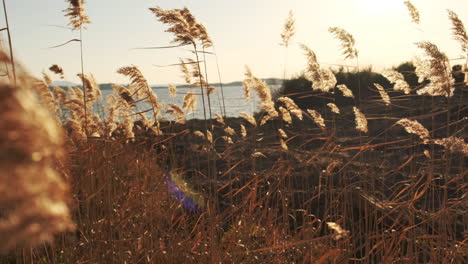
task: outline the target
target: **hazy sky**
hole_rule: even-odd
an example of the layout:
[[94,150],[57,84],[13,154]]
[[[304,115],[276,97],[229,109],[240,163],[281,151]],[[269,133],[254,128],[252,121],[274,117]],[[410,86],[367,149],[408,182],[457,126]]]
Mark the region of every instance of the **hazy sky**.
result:
[[[293,10],[296,18],[296,35],[288,51],[287,76],[297,74],[304,68],[306,61],[297,43],[304,43],[314,50],[322,64],[355,64],[355,61],[343,61],[338,41],[328,32],[328,27],[337,26],[343,28],[354,36],[360,53],[360,65],[372,64],[375,68],[390,67],[410,59],[419,52],[413,43],[423,40],[432,41],[451,58],[460,57],[460,46],[452,38],[446,8],[455,11],[468,28],[468,0],[413,0],[421,15],[421,26],[414,25],[402,0],[216,0],[88,0],[85,6],[92,22],[83,36],[86,73],[93,73],[98,82],[127,83],[126,79],[115,72],[119,67],[133,64],[138,65],[151,84],[184,83],[178,67],[157,68],[153,64],[161,65],[177,63],[179,57],[193,56],[186,47],[169,50],[131,50],[137,47],[168,45],[172,38],[171,34],[164,32],[165,28],[147,8],[158,6],[166,9],[188,7],[200,22],[206,26],[215,44],[223,82],[243,80],[244,65],[249,65],[256,76],[263,77],[282,77],[284,68],[285,48],[279,45],[281,31],[289,10]],[[52,64],[58,64],[63,67],[68,81],[78,82],[76,75],[80,70],[79,47],[77,42],[55,49],[48,48],[78,37],[78,33],[51,25],[67,26],[68,21],[61,12],[69,5],[65,0],[6,0],[15,55],[33,75],[38,75]],[[209,82],[217,82],[216,62],[213,56],[208,56]]]

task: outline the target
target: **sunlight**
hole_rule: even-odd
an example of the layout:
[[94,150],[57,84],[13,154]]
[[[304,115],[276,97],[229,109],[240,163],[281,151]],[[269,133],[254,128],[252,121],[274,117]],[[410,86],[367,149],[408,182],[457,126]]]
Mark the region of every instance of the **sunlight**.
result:
[[383,13],[381,12],[388,13],[393,12],[403,6],[403,0],[359,0],[359,9],[365,12],[374,12]]

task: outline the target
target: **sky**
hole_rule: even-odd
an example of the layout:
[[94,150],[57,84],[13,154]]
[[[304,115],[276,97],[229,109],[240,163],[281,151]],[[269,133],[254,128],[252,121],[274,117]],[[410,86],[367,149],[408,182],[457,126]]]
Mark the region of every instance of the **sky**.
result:
[[[166,85],[170,83],[178,84],[185,82],[178,67],[159,67],[153,66],[177,63],[179,58],[189,58],[193,56],[188,47],[159,50],[139,50],[133,48],[169,45],[173,35],[164,31],[167,27],[158,21],[148,8],[158,6],[167,9],[188,7],[200,23],[204,24],[213,40],[217,57],[210,55],[206,58],[209,82],[227,82],[243,80],[246,64],[259,78],[282,77],[285,69],[287,77],[297,76],[305,68],[306,59],[298,44],[306,44],[317,54],[319,62],[325,67],[335,64],[356,65],[356,61],[344,60],[338,41],[328,31],[329,27],[341,27],[354,36],[359,54],[359,67],[370,65],[376,70],[392,67],[409,60],[422,52],[416,48],[415,43],[423,40],[433,42],[452,59],[462,56],[460,45],[452,38],[446,9],[454,10],[468,28],[468,0],[414,0],[410,1],[419,9],[421,22],[419,26],[412,22],[403,0],[197,0],[87,0],[85,6],[87,14],[92,22],[83,33],[85,73],[92,73],[99,83],[127,83],[128,79],[116,73],[119,66],[137,65],[151,84]],[[69,5],[65,0],[6,0],[15,58],[32,74],[38,76],[53,64],[61,65],[65,72],[65,80],[78,83],[77,73],[81,72],[79,43],[74,42],[62,47],[51,49],[51,47],[79,37],[79,33],[58,26],[67,26],[68,20],[62,11]],[[296,21],[296,33],[288,50],[279,45],[281,30],[290,10],[294,13]],[[453,64],[464,62],[463,60],[454,60]],[[1,39],[6,40],[5,30]],[[5,26],[2,18],[0,24]],[[217,63],[220,73],[219,79]]]

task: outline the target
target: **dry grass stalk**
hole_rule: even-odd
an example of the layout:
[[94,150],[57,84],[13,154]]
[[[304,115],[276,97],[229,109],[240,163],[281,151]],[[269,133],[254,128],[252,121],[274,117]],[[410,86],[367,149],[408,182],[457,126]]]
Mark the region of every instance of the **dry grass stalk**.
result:
[[302,111],[292,99],[288,97],[279,97],[277,100],[285,105],[287,109],[292,115],[296,116],[299,120],[303,120],[303,118]]
[[405,1],[404,3],[407,7],[413,22],[417,24],[421,23],[420,22],[420,17],[419,12],[415,6],[409,1]]
[[311,116],[313,120],[319,127],[324,128],[326,127],[325,122],[325,121],[321,115],[320,113],[319,113],[315,110],[307,109],[307,111]]
[[416,92],[421,95],[423,94],[433,96],[444,96],[449,97],[453,96],[454,88],[454,80],[451,74],[451,69],[449,61],[447,57],[444,53],[439,50],[437,46],[429,42],[418,42],[417,45],[419,48],[423,49],[426,54],[427,58],[427,66],[423,66],[419,63],[415,63],[417,68],[416,67],[416,72],[419,76],[420,80],[426,78],[431,82],[424,87]]
[[[66,203],[68,190],[68,186],[54,168],[56,160],[62,157],[63,151],[62,147],[63,137],[61,128],[57,126],[55,118],[44,108],[38,103],[30,85],[26,82],[21,81],[16,87],[0,84],[0,127],[2,131],[0,138],[0,196],[0,252],[5,252],[16,247],[28,247],[52,240],[55,234],[73,229],[70,213]],[[28,76],[22,76],[24,80],[28,80]]]
[[344,97],[354,98],[353,92],[344,84],[340,84],[335,87],[337,88],[342,92]]
[[377,83],[374,83],[374,86],[377,88],[382,99],[387,106],[391,104],[391,101],[389,96],[387,92],[386,92],[384,87]]
[[280,128],[279,127],[278,131],[280,135],[281,138],[288,138],[288,136],[284,130]]
[[451,137],[433,140],[435,144],[441,145],[448,151],[454,153],[459,152],[465,154],[463,155],[468,155],[468,145],[463,138],[459,138],[454,136],[451,136]]
[[340,109],[335,105],[337,104],[332,103],[328,103],[327,105],[331,110],[333,113],[340,114]]
[[173,84],[169,84],[168,87],[169,95],[172,97],[176,97],[177,91],[177,89],[175,85]]
[[449,18],[452,24],[452,34],[455,39],[456,40],[460,43],[462,51],[465,53],[468,53],[468,36],[465,28],[463,23],[455,12],[451,10],[447,10]]
[[417,121],[410,120],[406,118],[403,118],[396,122],[396,124],[403,126],[407,133],[418,135],[421,139],[422,139],[424,144],[428,144],[430,141],[430,135],[428,130],[421,124]]
[[182,108],[179,106],[175,104],[169,104],[169,108],[166,112],[166,113],[171,115],[175,118],[176,122],[177,123],[181,124],[185,124],[186,121],[185,114]]
[[341,46],[343,50],[343,55],[345,55],[345,59],[350,59],[357,58],[358,56],[358,52],[356,48],[355,47],[355,41],[352,35],[343,29],[336,27],[330,27],[329,30],[330,33],[334,34],[335,38],[336,38],[341,41]]
[[401,91],[405,93],[406,94],[410,94],[411,90],[408,84],[405,80],[403,75],[400,73],[396,71],[392,70],[387,70],[382,73],[382,75],[392,83],[394,84],[393,90],[397,91]]
[[362,132],[367,133],[368,131],[368,122],[365,116],[358,108],[354,106],[353,109],[355,115],[355,119],[356,129]]
[[334,237],[335,240],[340,240],[338,239],[344,238],[349,236],[349,231],[348,231],[344,229],[338,224],[334,222],[326,222],[327,226],[335,232]]
[[223,125],[225,125],[225,123],[224,119],[219,113],[215,113],[215,115],[217,122]]
[[85,14],[85,10],[83,6],[85,4],[85,0],[66,0],[69,2],[70,6],[66,9],[64,10],[65,14],[65,16],[70,18],[70,20],[69,25],[72,26],[73,30],[77,30],[82,28],[85,24],[87,24],[91,23],[88,16]]
[[283,32],[282,31],[281,36],[282,42],[279,44],[286,47],[288,47],[291,39],[295,34],[295,21],[294,16],[292,10],[290,10],[289,13],[288,17],[284,25]]
[[184,99],[182,108],[185,109],[186,109],[190,112],[194,112],[196,108],[197,102],[197,98],[192,91],[188,91],[185,96]]

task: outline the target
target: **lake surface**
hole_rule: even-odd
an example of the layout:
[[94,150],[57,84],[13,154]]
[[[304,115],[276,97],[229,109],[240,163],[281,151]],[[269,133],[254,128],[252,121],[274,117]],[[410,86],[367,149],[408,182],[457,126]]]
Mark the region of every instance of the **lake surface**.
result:
[[[246,101],[244,95],[244,90],[242,86],[223,86],[224,101],[226,112],[226,117],[238,117],[240,112],[245,112],[250,114],[259,111],[260,101],[255,91],[251,91],[251,97],[250,101]],[[187,92],[192,91],[197,95],[197,105],[195,111],[192,113],[186,113],[186,118],[191,119],[195,118],[202,119],[204,118],[202,98],[199,87],[192,88],[177,88],[177,93],[176,97],[171,97],[167,88],[153,88],[153,90],[158,97],[160,102],[164,102],[168,106],[169,103],[176,104],[182,107],[184,97]],[[222,104],[223,105],[220,87],[216,87],[216,91],[210,95],[212,117],[215,117],[214,113],[223,114]],[[137,111],[143,111],[151,108],[149,104],[141,102],[137,104]],[[102,91],[102,93],[104,98],[114,91],[107,89]],[[279,85],[269,85],[272,93],[281,86]],[[206,112],[207,118],[209,118],[208,103],[207,98],[205,98]],[[172,117],[164,113],[161,113],[165,119],[172,119]],[[152,113],[151,111],[147,113],[148,118],[152,118]]]

